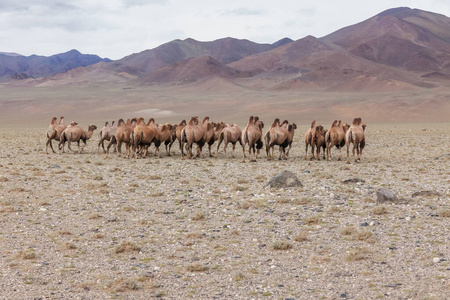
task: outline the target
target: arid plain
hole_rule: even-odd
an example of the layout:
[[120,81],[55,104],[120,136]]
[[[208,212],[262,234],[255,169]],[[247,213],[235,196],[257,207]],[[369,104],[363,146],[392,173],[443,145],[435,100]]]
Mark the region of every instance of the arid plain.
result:
[[[147,299],[151,297],[174,299],[250,299],[254,298],[297,299],[443,299],[450,297],[450,226],[450,171],[448,94],[438,92],[352,93],[244,92],[246,87],[221,87],[219,93],[210,86],[176,89],[111,86],[107,88],[87,85],[83,87],[4,89],[1,113],[0,149],[1,283],[0,299]],[[262,152],[255,163],[242,163],[242,148],[238,145],[235,159],[220,150],[218,157],[181,161],[179,147],[174,147],[174,155],[141,159],[124,159],[112,154],[108,159],[97,153],[98,129],[83,153],[45,154],[45,132],[51,117],[64,115],[67,123],[76,119],[84,129],[92,122],[100,129],[105,122],[134,116],[153,117],[160,123],[171,122],[176,123],[193,115],[210,116],[213,121],[236,122],[243,128],[250,114],[260,115],[267,127],[277,117],[298,123],[293,146],[287,161],[268,161]],[[313,118],[327,129],[335,118],[348,122],[358,115],[367,124],[366,145],[360,163],[338,161],[336,149],[332,161],[312,161],[304,159],[304,133]],[[284,170],[293,171],[303,184],[303,188],[273,189],[266,186],[270,178]],[[377,203],[376,193],[379,188],[388,188],[399,198],[398,202]]]

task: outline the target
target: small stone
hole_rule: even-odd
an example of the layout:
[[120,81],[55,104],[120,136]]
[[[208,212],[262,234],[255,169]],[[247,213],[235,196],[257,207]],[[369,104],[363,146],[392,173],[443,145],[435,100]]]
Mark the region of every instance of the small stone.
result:
[[369,225],[369,223],[365,222],[364,222],[359,225],[364,227]]
[[397,202],[399,201],[397,197],[395,196],[391,190],[384,188],[380,188],[382,189],[378,189],[376,193],[377,197],[377,201],[378,203],[391,202]]
[[344,180],[341,182],[347,184],[350,183],[365,183],[365,180],[358,178],[352,178]]
[[438,257],[434,257],[433,259],[433,263],[438,263],[442,260]]
[[106,220],[109,222],[113,222],[117,221],[117,217],[113,216],[111,217],[110,217]]

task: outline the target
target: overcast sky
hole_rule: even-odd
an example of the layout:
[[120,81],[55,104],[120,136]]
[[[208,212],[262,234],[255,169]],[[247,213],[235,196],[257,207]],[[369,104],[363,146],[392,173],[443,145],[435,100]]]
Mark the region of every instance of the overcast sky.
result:
[[210,41],[226,37],[245,39],[260,43],[272,43],[286,36],[294,40],[310,35],[321,37],[331,33],[343,27],[363,21],[389,8],[404,6],[430,11],[450,16],[450,0],[384,0],[372,1],[350,0],[343,1],[327,0],[310,1],[298,0],[183,0],[4,0],[0,0],[0,52],[13,52],[28,56],[34,54],[48,56],[76,49],[85,54],[94,54],[112,59],[119,59],[130,54],[154,48],[171,40],[191,38],[201,41]]

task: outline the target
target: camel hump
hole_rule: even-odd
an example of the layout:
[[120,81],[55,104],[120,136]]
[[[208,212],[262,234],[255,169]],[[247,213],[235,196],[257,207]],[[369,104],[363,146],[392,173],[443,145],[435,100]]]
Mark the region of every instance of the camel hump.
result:
[[276,118],[273,123],[272,122],[271,128],[275,127],[279,127],[281,125],[279,124],[280,122],[279,118]]
[[360,125],[362,121],[362,119],[360,118],[354,118],[352,125]]
[[336,127],[338,122],[339,121],[335,120],[334,121],[331,126],[331,128]]
[[53,117],[50,122],[50,125],[55,125],[56,123],[57,118],[55,117]]
[[249,122],[249,124],[254,122],[254,118],[255,117],[251,116],[249,118],[248,124]]
[[317,120],[313,120],[311,124],[311,127],[309,128],[313,129],[315,127],[316,121]]

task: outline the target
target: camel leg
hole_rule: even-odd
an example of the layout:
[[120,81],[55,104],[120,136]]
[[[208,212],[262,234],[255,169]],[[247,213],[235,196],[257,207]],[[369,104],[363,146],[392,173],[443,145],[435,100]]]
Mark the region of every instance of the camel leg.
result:
[[305,155],[304,159],[307,160],[308,145],[308,143],[305,143],[306,147],[305,148]]
[[236,143],[233,143],[232,146],[232,158],[236,157],[235,156],[235,149]]
[[349,155],[349,149],[350,143],[347,143],[346,145],[347,159],[347,164],[350,164]]

